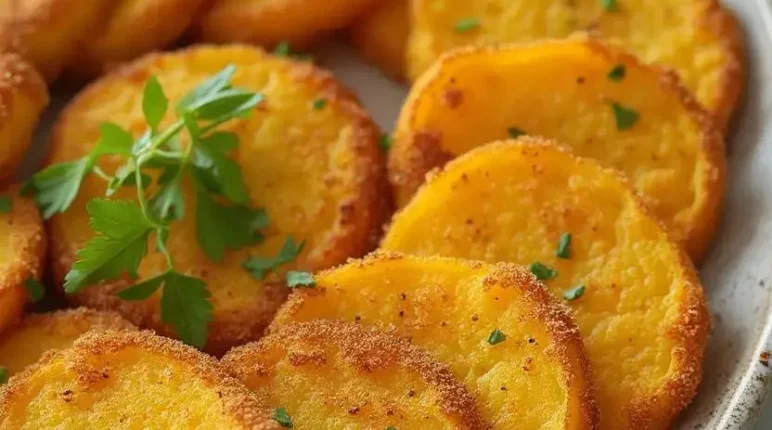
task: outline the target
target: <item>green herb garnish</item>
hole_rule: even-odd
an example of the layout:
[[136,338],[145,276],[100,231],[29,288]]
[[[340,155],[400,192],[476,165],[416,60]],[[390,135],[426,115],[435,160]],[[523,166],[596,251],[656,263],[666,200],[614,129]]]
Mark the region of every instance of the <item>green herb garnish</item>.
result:
[[538,280],[550,280],[556,278],[558,275],[558,271],[550,268],[539,262],[534,262],[529,265],[529,269],[532,274],[535,275]]
[[502,342],[506,340],[506,336],[503,332],[498,329],[495,329],[490,335],[488,339],[488,343],[491,345],[494,345]]
[[273,412],[272,419],[278,423],[283,427],[288,428],[293,428],[293,423],[290,416],[284,408],[276,408]]
[[10,213],[12,209],[12,202],[9,196],[0,196],[0,213]]
[[274,55],[288,57],[291,53],[291,46],[289,42],[287,41],[282,41],[274,48],[273,53]]
[[313,102],[313,106],[314,110],[321,110],[325,108],[327,104],[327,100],[323,98],[318,98]]
[[476,18],[464,18],[456,22],[454,29],[456,33],[464,33],[470,31],[479,27],[480,25],[480,20]]
[[312,274],[307,272],[299,271],[289,271],[286,276],[287,286],[290,288],[311,288],[315,286],[316,282]]
[[43,298],[45,294],[45,289],[43,285],[37,280],[33,278],[28,278],[25,282],[25,287],[28,293],[30,300],[30,302],[35,303],[39,302]]
[[620,131],[624,131],[632,128],[638,121],[640,117],[637,111],[623,106],[617,103],[613,103],[612,107],[615,119],[617,129]]
[[626,68],[624,64],[619,64],[610,70],[607,76],[609,80],[613,81],[618,82],[622,81],[626,76]]
[[288,236],[278,255],[274,257],[265,258],[263,257],[250,257],[241,265],[245,270],[251,273],[254,278],[258,280],[263,280],[268,272],[275,271],[280,266],[294,261],[301,252],[304,246],[305,242],[296,243],[292,236]]
[[526,132],[516,127],[511,127],[507,130],[509,137],[513,138],[517,138],[519,137],[527,134]]
[[563,233],[560,238],[556,252],[556,256],[562,259],[570,259],[570,248],[572,237],[571,233]]
[[579,298],[584,294],[585,290],[585,286],[583,285],[578,285],[578,286],[567,291],[565,291],[563,295],[564,299],[570,301],[575,300]]
[[617,0],[600,0],[600,2],[604,10],[611,12],[614,12],[618,10]]
[[[173,109],[177,120],[163,130],[159,126],[170,110],[169,101],[155,76],[149,79],[143,91],[142,106],[147,128],[137,139],[117,124],[105,123],[100,125],[101,137],[89,154],[78,160],[53,165],[34,175],[28,186],[35,194],[35,199],[45,218],[66,211],[75,199],[84,178],[92,173],[107,180],[107,197],[122,187],[134,187],[137,193],[137,203],[123,200],[95,199],[86,204],[91,226],[96,234],[77,254],[76,262],[65,278],[65,291],[71,294],[102,281],[119,279],[126,275],[136,279],[139,265],[147,253],[149,237],[155,236],[155,248],[165,256],[168,268],[166,272],[124,290],[118,295],[127,300],[143,300],[161,288],[161,320],[175,329],[180,339],[193,346],[202,347],[206,342],[209,322],[212,318],[210,295],[203,280],[176,272],[173,257],[167,248],[170,221],[182,218],[186,212],[181,185],[186,177],[191,179],[196,191],[196,228],[199,247],[213,260],[222,260],[225,249],[236,249],[257,243],[263,238],[256,231],[267,226],[267,217],[262,210],[249,207],[249,195],[240,167],[228,154],[239,145],[235,134],[215,131],[223,123],[242,118],[254,110],[263,99],[262,94],[231,86],[236,67],[228,66],[184,95]],[[96,163],[104,154],[123,157],[124,161],[111,176],[101,170]],[[146,189],[153,177],[157,177],[158,186],[155,195],[149,195]],[[178,142],[184,132],[189,144],[183,148]],[[218,228],[227,223],[228,229]]]
[[389,134],[385,133],[380,136],[379,141],[379,143],[378,141],[379,146],[383,151],[387,152],[390,150],[393,143],[393,137]]
[[8,382],[9,376],[8,377],[8,372],[6,368],[2,366],[0,366],[0,385],[3,385]]

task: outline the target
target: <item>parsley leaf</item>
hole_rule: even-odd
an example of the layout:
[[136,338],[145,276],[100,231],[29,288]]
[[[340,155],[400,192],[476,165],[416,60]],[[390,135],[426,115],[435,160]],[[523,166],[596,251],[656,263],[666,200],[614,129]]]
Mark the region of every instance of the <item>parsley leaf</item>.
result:
[[12,209],[12,200],[7,196],[0,196],[0,213],[10,213]]
[[25,282],[25,287],[28,293],[31,302],[36,303],[40,301],[44,297],[45,293],[45,289],[43,285],[37,280],[33,278],[28,278]]
[[234,203],[244,205],[249,203],[249,197],[248,188],[243,178],[241,167],[237,162],[228,157],[227,153],[238,147],[238,137],[234,133],[226,132],[217,132],[196,142],[194,149],[194,166],[207,171],[210,178],[216,183],[218,192]]
[[158,192],[150,199],[149,204],[153,214],[162,220],[166,221],[176,219],[180,219],[184,216],[185,204],[179,177],[177,177],[162,185]]
[[262,242],[263,236],[257,231],[268,226],[268,216],[262,209],[254,209],[244,206],[224,206],[220,204],[204,190],[200,186],[197,192],[196,211],[196,223],[197,237],[199,245],[207,257],[215,261],[223,261],[226,249],[235,250]]
[[169,102],[156,76],[152,76],[147,82],[144,89],[142,101],[143,113],[148,124],[153,132],[156,131],[167,111]]
[[99,281],[115,279],[126,273],[135,277],[138,267],[147,250],[147,239],[155,226],[145,218],[140,208],[131,202],[96,199],[87,204],[92,229],[97,233],[77,254],[77,260],[65,278],[64,288],[67,293],[74,293],[88,285]]
[[570,248],[572,237],[571,233],[563,233],[560,238],[556,252],[556,256],[562,259],[570,259]]
[[286,275],[286,280],[288,288],[299,288],[297,287],[311,288],[315,286],[316,282],[312,274],[307,272],[299,271],[288,271]]
[[502,342],[506,340],[506,336],[503,332],[498,329],[495,329],[490,335],[488,339],[488,343],[491,345],[495,345]]
[[290,417],[285,408],[276,408],[273,412],[272,419],[278,423],[285,428],[293,428],[293,423]]
[[118,295],[121,299],[129,301],[139,301],[147,299],[155,293],[162,285],[166,279],[167,273],[163,274],[136,284],[119,292]]
[[8,382],[9,377],[8,372],[6,368],[2,366],[0,366],[0,386],[3,385]]
[[393,143],[393,138],[390,134],[386,133],[385,133],[380,136],[378,144],[379,144],[380,149],[386,152],[390,150]]
[[511,127],[507,130],[509,137],[513,138],[517,138],[524,135],[528,134],[524,131],[516,127]]
[[609,72],[607,76],[609,80],[613,81],[618,82],[622,81],[626,76],[626,68],[624,64],[619,64],[612,68]]
[[89,161],[92,166],[98,156],[110,154],[129,156],[131,155],[132,147],[134,142],[133,138],[129,132],[116,124],[108,122],[104,122],[99,125],[100,133],[100,139],[92,150],[91,154],[87,157]]
[[610,12],[614,12],[618,10],[617,0],[600,0],[601,5],[603,9]]
[[282,248],[277,256],[269,258],[255,257],[250,257],[243,263],[242,267],[251,273],[253,277],[259,280],[263,280],[267,272],[274,271],[280,266],[284,264],[290,263],[296,259],[298,255],[302,252],[305,242],[296,243],[291,235],[288,235]]
[[230,86],[230,82],[235,73],[235,66],[229,65],[214,76],[204,81],[190,91],[181,99],[177,105],[178,114],[186,110],[191,110],[191,106],[196,103],[221,91]]
[[558,271],[550,268],[539,262],[534,262],[529,265],[529,271],[539,280],[550,280],[556,278],[558,275]]
[[313,109],[319,111],[319,110],[323,110],[326,106],[327,104],[327,100],[323,98],[317,98],[313,103]]
[[165,276],[163,293],[161,299],[161,316],[163,321],[172,326],[180,339],[187,344],[200,348],[206,344],[208,333],[208,324],[212,320],[213,306],[209,299],[210,294],[204,281],[200,279],[183,275],[170,270]]
[[480,20],[476,18],[465,18],[456,22],[454,29],[456,33],[464,33],[470,31],[479,27],[480,25]]
[[279,56],[288,57],[291,53],[291,46],[289,42],[285,40],[281,42],[277,45],[276,46],[273,51],[273,54]]
[[44,218],[48,219],[57,213],[61,213],[68,209],[76,197],[79,189],[84,178],[91,169],[89,158],[82,158],[77,161],[55,164],[35,174],[28,184],[35,192],[35,200],[41,211]]
[[564,293],[563,295],[564,299],[570,301],[575,300],[579,298],[584,294],[585,290],[585,285],[578,285],[578,286],[565,292]]
[[623,106],[617,103],[613,103],[612,106],[613,111],[617,128],[620,131],[624,131],[632,128],[638,121],[640,117],[637,111]]

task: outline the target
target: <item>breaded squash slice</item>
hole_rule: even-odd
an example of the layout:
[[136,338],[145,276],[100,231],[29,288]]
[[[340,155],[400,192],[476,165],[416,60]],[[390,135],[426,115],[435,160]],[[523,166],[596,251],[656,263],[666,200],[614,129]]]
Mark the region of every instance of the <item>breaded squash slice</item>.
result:
[[70,72],[75,75],[89,78],[96,76],[120,63],[128,61],[150,52],[160,50],[167,47],[177,40],[192,22],[204,0],[124,0],[116,1],[108,20],[103,26],[98,37],[89,37],[82,41],[73,60],[68,63]]
[[71,348],[46,354],[41,361],[14,377],[0,389],[0,430],[21,429],[65,428],[70,429],[161,428],[274,429],[279,429],[278,424],[270,420],[268,411],[259,399],[238,381],[227,375],[216,360],[178,342],[146,332],[107,331],[87,334],[76,341]]
[[496,429],[595,429],[597,418],[589,368],[579,333],[566,307],[553,298],[535,278],[522,267],[504,263],[493,265],[470,261],[430,257],[411,257],[393,253],[377,253],[369,257],[316,275],[316,287],[294,292],[278,313],[270,330],[274,331],[294,321],[309,321],[317,319],[338,319],[394,331],[449,365],[452,372],[477,400],[484,419]]
[[136,327],[121,317],[117,313],[97,311],[86,308],[77,308],[41,314],[29,314],[23,317],[19,324],[12,327],[0,334],[0,366],[4,367],[11,376],[18,373],[28,366],[36,362],[48,351],[68,348],[79,336],[92,331],[119,330],[136,330]]
[[59,74],[61,70],[74,56],[80,41],[92,38],[94,32],[98,32],[101,23],[109,13],[114,1],[108,0],[1,0],[0,5],[0,47],[5,51],[12,50],[20,53],[30,60],[49,81],[53,81]]
[[326,320],[291,324],[255,343],[236,348],[226,355],[222,362],[226,370],[267,401],[270,408],[285,411],[295,429],[391,428],[406,429],[489,429],[478,413],[476,401],[454,377],[446,364],[440,363],[427,352],[392,334],[350,322]]
[[49,102],[49,95],[46,83],[33,66],[16,53],[0,53],[0,105],[2,109],[0,113],[0,184],[4,184],[13,179],[19,165],[22,161],[31,145],[34,131],[41,114]]
[[640,64],[632,56],[577,37],[571,40],[545,42],[531,45],[461,50],[447,55],[415,84],[398,120],[396,141],[390,155],[390,178],[401,206],[406,204],[429,172],[452,158],[491,141],[524,134],[544,136],[568,145],[579,156],[593,158],[626,174],[639,195],[685,247],[695,262],[699,263],[708,251],[719,220],[724,187],[726,164],[722,138],[709,117],[679,84],[674,75]]
[[43,275],[46,249],[46,238],[44,228],[38,211],[34,203],[31,199],[20,197],[18,187],[13,187],[0,192],[0,335],[19,319],[29,298],[25,284],[30,279],[38,280]]
[[405,51],[410,28],[410,20],[406,0],[381,0],[381,2],[374,6],[367,12],[355,20],[349,31],[350,40],[359,52],[370,62],[381,69],[388,76],[395,80],[400,81],[405,80]]
[[197,26],[197,32],[201,41],[221,43],[245,42],[270,47],[284,41],[290,42],[293,46],[307,46],[325,34],[348,26],[371,5],[376,2],[372,0],[328,0],[321,2],[311,2],[304,0],[220,0],[215,2],[210,2],[210,7],[203,12]]
[[589,353],[601,415],[601,428],[618,429],[666,428],[694,396],[701,377],[701,362],[708,332],[709,320],[702,288],[690,260],[648,211],[619,173],[605,169],[593,160],[579,158],[547,141],[524,137],[519,140],[494,143],[477,149],[449,163],[441,173],[431,179],[397,216],[382,243],[382,249],[421,255],[435,255],[528,265],[558,298],[569,302]]
[[[473,44],[493,44],[513,42],[530,42],[554,38],[564,38],[576,32],[582,32],[625,48],[646,62],[674,69],[699,102],[715,115],[721,129],[727,126],[745,85],[744,51],[740,30],[733,16],[715,0],[618,0],[614,1],[582,0],[569,1],[555,0],[414,0],[412,4],[413,23],[407,50],[408,75],[415,80],[434,63],[443,53],[458,47]],[[570,68],[566,67],[566,75],[571,75]]]
[[[117,70],[89,86],[64,110],[55,127],[50,156],[52,164],[83,156],[99,138],[99,124],[107,119],[129,129],[137,138],[145,128],[140,97],[146,80],[152,75],[157,76],[172,105],[195,85],[232,63],[236,68],[233,85],[261,92],[266,99],[250,118],[225,124],[221,130],[237,133],[241,145],[231,155],[240,165],[254,206],[264,208],[272,221],[264,242],[258,246],[227,253],[223,263],[211,262],[197,245],[195,215],[192,208],[184,219],[171,225],[169,248],[179,271],[203,279],[209,286],[215,311],[206,350],[220,355],[234,346],[258,339],[287,294],[283,276],[288,269],[313,271],[340,264],[348,258],[363,255],[376,246],[383,224],[391,212],[384,160],[377,144],[379,130],[351,95],[331,75],[307,63],[271,56],[256,48],[241,46],[199,46],[172,53],[151,55]],[[87,178],[70,210],[50,220],[55,280],[61,281],[74,262],[76,253],[92,236],[85,203],[105,194],[106,182],[93,175]],[[125,302],[115,295],[131,284],[128,280],[98,285],[70,298],[75,303],[100,309],[115,310],[135,324],[172,336],[173,332],[161,322],[159,294],[140,302]],[[297,242],[306,241],[301,256],[260,282],[241,267],[247,256],[275,257],[289,234]],[[165,258],[151,243],[149,253],[139,268],[139,280],[166,272]],[[114,172],[118,162],[104,157],[99,166],[107,172]],[[186,188],[186,207],[195,208],[193,191]],[[135,198],[135,191],[125,189],[115,195],[119,198]],[[327,101],[321,109],[315,107],[319,98]],[[171,113],[162,126],[173,119]]]

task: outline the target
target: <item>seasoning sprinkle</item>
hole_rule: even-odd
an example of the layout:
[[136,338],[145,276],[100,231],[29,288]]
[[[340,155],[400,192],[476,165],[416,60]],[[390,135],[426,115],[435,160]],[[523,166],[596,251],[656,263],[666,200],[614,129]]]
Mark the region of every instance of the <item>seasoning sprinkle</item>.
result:
[[524,131],[516,127],[509,127],[507,131],[509,136],[512,138],[517,138],[524,135],[528,134]]
[[613,81],[618,82],[622,81],[626,76],[626,68],[623,64],[619,64],[612,68],[609,72],[607,76],[609,80]]
[[558,246],[556,252],[556,256],[562,259],[570,259],[570,248],[572,237],[571,233],[563,233],[560,238]]
[[558,271],[550,268],[539,262],[534,262],[529,265],[529,269],[532,274],[535,275],[538,280],[550,280],[556,278],[558,275]]
[[579,298],[584,295],[585,289],[585,285],[578,285],[578,286],[565,292],[564,292],[563,296],[565,300],[571,301],[575,300]]
[[639,120],[640,116],[637,111],[634,110],[617,103],[613,103],[612,107],[615,118],[617,129],[620,131],[624,131],[632,128]]
[[488,339],[488,343],[491,345],[495,345],[502,342],[506,340],[506,336],[503,332],[498,329],[495,329],[490,335]]
[[464,33],[470,31],[479,27],[480,23],[479,19],[475,18],[465,18],[456,22],[454,29],[456,33]]
[[272,419],[278,423],[283,427],[288,428],[293,428],[293,423],[290,416],[284,408],[276,408],[273,412]]

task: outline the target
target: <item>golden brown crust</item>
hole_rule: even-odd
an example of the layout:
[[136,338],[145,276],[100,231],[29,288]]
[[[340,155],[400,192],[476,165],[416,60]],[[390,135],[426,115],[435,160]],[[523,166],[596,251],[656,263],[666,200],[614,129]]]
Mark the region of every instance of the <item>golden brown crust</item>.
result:
[[381,0],[379,4],[375,5],[354,21],[349,29],[349,39],[363,57],[395,81],[402,82],[406,81],[405,72],[405,50],[410,29],[408,6],[406,0]]
[[[352,366],[357,372],[365,374],[396,367],[406,372],[415,373],[438,393],[438,406],[457,423],[459,429],[485,429],[489,428],[477,411],[476,401],[453,375],[447,365],[436,361],[429,353],[392,334],[350,323],[332,320],[318,320],[309,322],[290,324],[263,338],[258,342],[235,348],[222,359],[223,366],[235,377],[243,381],[249,386],[249,378],[259,372],[274,372],[271,365],[281,358],[274,351],[280,351],[281,356],[289,355],[293,365],[299,366],[309,361],[320,360],[326,361],[330,346],[334,345],[348,365]],[[304,347],[295,351],[295,345]],[[315,346],[319,348],[310,350]]]
[[[281,63],[282,71],[304,88],[308,88],[327,100],[327,108],[346,118],[351,137],[345,141],[346,150],[353,155],[351,185],[352,192],[337,203],[336,218],[323,243],[316,244],[306,270],[318,270],[342,263],[349,257],[361,256],[375,248],[382,234],[382,226],[390,217],[393,207],[386,175],[384,156],[378,148],[379,130],[351,92],[340,84],[330,73],[305,62],[272,57],[258,48],[241,45],[231,45],[225,48],[201,44],[172,53],[151,54],[131,63],[118,67],[109,74],[85,88],[63,111],[53,131],[51,142],[52,152],[57,152],[57,162],[79,157],[83,148],[64,142],[63,131],[89,100],[98,99],[103,88],[122,82],[143,84],[152,72],[170,61],[169,57],[195,56],[200,58],[209,52],[226,53],[232,58],[244,56],[255,57],[255,62],[267,58]],[[288,291],[284,283],[269,280],[264,283],[264,291],[259,304],[217,317],[210,325],[210,335],[206,350],[216,355],[221,355],[234,346],[259,339],[279,306],[286,298]],[[165,335],[174,336],[173,330],[162,322],[157,309],[139,302],[126,302],[117,297],[116,293],[132,284],[128,279],[100,284],[98,288],[89,288],[69,298],[74,303],[100,309],[114,309],[139,327],[152,328]],[[61,282],[74,262],[79,244],[68,243],[58,236],[56,228],[52,228],[52,261],[54,278]],[[217,273],[192,273],[210,283],[217,282]]]
[[[702,361],[710,326],[707,302],[694,265],[685,251],[671,239],[668,246],[672,254],[676,256],[676,267],[681,277],[683,297],[679,297],[679,310],[677,318],[668,326],[661,330],[664,335],[676,341],[679,346],[673,350],[673,359],[667,381],[652,395],[635,397],[625,410],[618,413],[627,417],[630,429],[656,429],[670,426],[679,413],[687,407],[696,394],[702,377]],[[527,151],[534,159],[539,158],[539,150],[559,151],[569,156],[578,165],[590,165],[616,178],[639,213],[661,229],[664,234],[668,235],[665,226],[637,196],[626,176],[619,171],[601,166],[596,160],[576,156],[568,148],[548,139],[524,136],[514,140],[498,141],[472,150],[461,158],[452,161],[429,178],[422,188],[429,188],[432,182],[460,168],[464,159],[483,153],[499,154],[503,151]],[[295,300],[293,295],[285,306],[289,306]],[[399,219],[400,213],[396,213],[395,219]],[[386,250],[391,247],[384,243]]]
[[230,418],[234,419],[246,429],[275,429],[279,427],[268,418],[268,411],[249,390],[232,377],[228,376],[215,359],[177,341],[155,335],[151,332],[113,331],[107,331],[87,334],[77,340],[70,349],[48,353],[36,364],[10,379],[7,385],[0,388],[0,417],[7,416],[11,404],[22,396],[28,383],[35,378],[35,374],[55,362],[61,360],[78,376],[76,383],[86,389],[92,387],[99,389],[99,384],[104,377],[104,371],[100,364],[100,359],[105,356],[117,353],[128,348],[137,348],[153,354],[163,356],[173,361],[184,363],[192,374],[209,384],[212,389],[218,392],[225,408],[230,414]]
[[[690,215],[688,225],[681,234],[683,245],[694,262],[699,265],[709,252],[715,232],[720,221],[726,177],[726,161],[724,139],[712,117],[682,84],[675,73],[658,67],[641,64],[636,57],[624,51],[613,48],[595,39],[576,35],[570,42],[560,41],[541,42],[532,46],[568,43],[580,43],[592,51],[614,63],[631,64],[656,76],[662,89],[676,97],[701,133],[700,152],[696,163],[695,180],[699,185],[695,190],[695,204]],[[447,53],[415,83],[402,109],[397,124],[397,132],[393,149],[389,152],[388,167],[389,178],[398,207],[404,206],[424,182],[427,173],[443,166],[453,156],[442,148],[443,136],[441,130],[419,128],[416,124],[416,106],[423,101],[421,95],[429,89],[449,80],[448,73],[444,68],[458,59],[475,55],[493,55],[509,49],[516,49],[524,45],[503,45],[499,46],[461,48]]]
[[34,67],[17,53],[0,53],[0,135],[3,147],[0,147],[0,186],[12,179],[32,142],[32,136],[40,115],[49,102],[49,94],[46,83]]
[[5,226],[0,228],[12,229],[9,237],[0,238],[8,241],[8,249],[14,254],[0,258],[1,269],[0,274],[0,334],[19,318],[28,298],[27,290],[24,285],[25,281],[31,278],[40,279],[44,269],[46,249],[46,239],[40,215],[33,201],[19,196],[19,187],[13,187],[0,194],[11,198],[12,209],[10,213],[0,215],[0,220]]
[[[471,270],[487,270],[481,285],[486,290],[493,288],[515,289],[521,292],[528,309],[531,309],[529,317],[544,324],[551,337],[552,348],[550,352],[561,365],[565,386],[580,400],[570,402],[570,409],[565,419],[565,428],[586,429],[596,429],[599,418],[599,413],[595,400],[591,366],[586,354],[584,344],[580,333],[574,322],[569,308],[555,299],[529,271],[518,265],[507,263],[489,264],[476,261],[437,257],[415,257],[396,252],[383,251],[379,250],[362,259],[353,259],[344,265],[321,272],[316,275],[317,285],[315,289],[295,290],[281,308],[267,332],[271,335],[279,332],[287,325],[295,321],[304,321],[295,317],[305,307],[313,307],[315,296],[324,296],[328,290],[336,290],[356,287],[325,281],[326,277],[334,277],[336,272],[356,268],[360,269],[375,266],[397,260],[412,260],[418,263],[450,263],[464,266]],[[427,324],[418,318],[410,325],[420,327]],[[340,318],[332,309],[326,318]],[[451,345],[456,339],[446,339]],[[379,321],[372,322],[381,326]]]
[[80,331],[93,329],[106,330],[135,330],[136,326],[127,321],[117,313],[108,311],[100,311],[83,307],[78,308],[66,309],[45,313],[31,313],[24,316],[20,321],[18,325],[13,327],[14,331],[33,327],[38,328],[46,332],[55,334],[70,331]]

